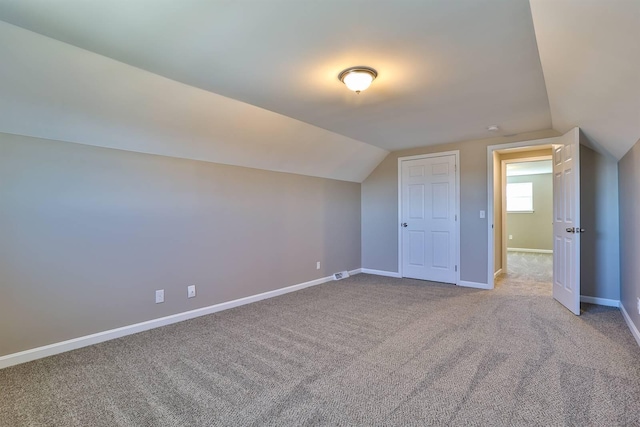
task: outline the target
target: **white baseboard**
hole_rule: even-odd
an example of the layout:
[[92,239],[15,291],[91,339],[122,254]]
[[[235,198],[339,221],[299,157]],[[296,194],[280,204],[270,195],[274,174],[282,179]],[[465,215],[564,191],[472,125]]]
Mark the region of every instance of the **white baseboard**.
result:
[[474,282],[468,281],[461,281],[463,280],[459,281],[458,286],[474,288],[480,289],[484,289],[488,290],[493,289],[491,286],[485,283]]
[[502,270],[503,272],[502,268],[498,270],[494,273],[494,279],[501,274],[502,274]]
[[[52,344],[7,355],[0,357],[0,369],[88,346],[110,340],[160,327],[233,308],[296,291],[309,287],[333,281],[333,276],[329,276],[310,281],[226,302],[139,323],[105,331]],[[360,273],[362,269],[348,271],[351,276]]]
[[397,278],[401,278],[401,277],[400,273],[396,272],[392,272],[372,269],[363,268],[362,267],[361,272],[365,274],[369,274],[381,276]]
[[623,315],[623,317],[627,324],[632,334],[639,346],[640,346],[640,332],[632,320],[622,304],[620,304],[620,309]]
[[507,248],[508,253],[509,252],[516,252],[535,253],[552,254],[554,250],[539,249],[519,248]]
[[620,301],[618,300],[609,299],[596,297],[586,296],[581,296],[580,299],[581,302],[589,303],[598,305],[614,307],[620,307]]

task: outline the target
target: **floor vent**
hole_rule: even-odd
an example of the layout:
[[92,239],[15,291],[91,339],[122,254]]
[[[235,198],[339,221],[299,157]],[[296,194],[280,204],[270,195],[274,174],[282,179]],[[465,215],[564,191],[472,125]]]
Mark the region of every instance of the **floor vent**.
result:
[[349,277],[349,275],[348,271],[341,271],[343,272],[334,273],[333,275],[333,279],[336,280],[340,280]]

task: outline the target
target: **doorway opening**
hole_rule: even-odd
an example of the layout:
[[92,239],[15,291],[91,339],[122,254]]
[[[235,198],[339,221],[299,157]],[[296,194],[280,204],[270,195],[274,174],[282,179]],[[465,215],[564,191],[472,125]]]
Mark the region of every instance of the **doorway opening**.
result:
[[501,191],[495,193],[493,197],[501,197],[500,202],[502,223],[497,226],[501,228],[502,242],[499,246],[501,252],[495,275],[495,286],[499,287],[505,284],[511,286],[526,287],[540,294],[551,295],[553,279],[553,172],[551,148],[543,149],[538,148],[533,151],[524,151],[516,153],[494,153],[499,157],[501,164]]
[[551,296],[553,288],[553,150],[553,140],[549,139],[497,147],[489,152],[493,167],[493,177],[490,203],[493,226],[490,231],[492,244],[489,282],[492,288],[507,286],[516,290]]
[[[505,220],[502,205],[506,191],[506,180],[502,174],[502,161],[513,160],[520,156],[530,159],[534,157],[547,157],[551,148],[553,177],[553,195],[552,210],[553,214],[552,297],[576,315],[580,315],[580,235],[586,230],[580,227],[580,132],[577,127],[560,136],[537,140],[487,146],[488,175],[488,207],[489,213],[488,230],[488,289],[495,288],[495,278],[501,274],[504,268],[508,269],[507,245],[504,239],[508,237],[502,226]],[[510,159],[506,159],[507,156],[514,156]]]

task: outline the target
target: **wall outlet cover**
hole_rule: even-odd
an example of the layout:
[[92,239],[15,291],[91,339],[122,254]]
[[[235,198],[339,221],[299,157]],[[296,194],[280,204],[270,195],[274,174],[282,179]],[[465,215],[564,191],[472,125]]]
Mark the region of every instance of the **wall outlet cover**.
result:
[[155,302],[156,304],[165,302],[164,301],[164,290],[156,290],[155,293]]
[[190,298],[194,298],[196,295],[196,289],[195,285],[189,285],[187,291],[187,297]]

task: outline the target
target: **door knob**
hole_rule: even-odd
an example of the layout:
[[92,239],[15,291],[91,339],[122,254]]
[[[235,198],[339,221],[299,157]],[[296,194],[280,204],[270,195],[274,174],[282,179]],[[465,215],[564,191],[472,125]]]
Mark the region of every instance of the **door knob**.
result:
[[573,228],[566,228],[566,231],[570,233],[583,233],[587,231],[583,228],[575,227],[576,228],[571,227]]
[[409,225],[405,222],[401,224],[402,227],[406,227]]

